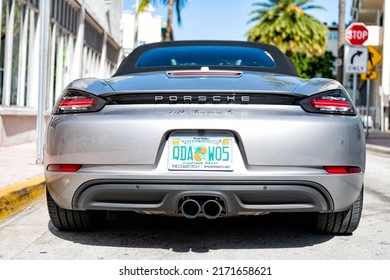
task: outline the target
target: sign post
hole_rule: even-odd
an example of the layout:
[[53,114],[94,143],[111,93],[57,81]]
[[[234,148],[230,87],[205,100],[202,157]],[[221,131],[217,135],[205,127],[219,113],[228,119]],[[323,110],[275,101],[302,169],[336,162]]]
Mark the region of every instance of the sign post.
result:
[[[368,50],[366,47],[361,47],[368,38],[369,34],[368,30],[363,23],[356,22],[347,27],[345,37],[347,42],[352,46],[360,46],[358,47],[350,47],[351,51],[348,52],[346,63],[348,63],[346,70],[347,73],[353,73],[354,77],[353,82],[353,94],[354,102],[356,97],[357,79],[357,74],[361,74],[366,73],[363,77],[367,79],[366,104],[366,117],[365,121],[366,131],[366,138],[368,138],[369,128],[369,121],[368,123],[369,115],[369,110],[370,88],[370,79],[374,77],[375,73],[367,73],[367,70],[370,70],[369,59],[372,61],[371,57],[369,57]],[[365,62],[366,65],[361,65]],[[361,56],[362,60],[359,59]]]
[[368,139],[369,135],[369,114],[370,96],[370,79],[368,79],[367,81],[366,88],[367,86],[366,93],[366,118],[365,122],[366,126],[366,139]]
[[382,61],[383,58],[381,54],[372,46],[368,46],[368,50],[369,54],[368,62],[366,63],[368,63],[367,67],[369,71],[373,69],[378,63]]
[[367,73],[362,73],[361,75],[361,79],[364,80],[373,80],[377,79],[378,75],[377,71],[375,71],[373,70],[376,65],[381,61],[382,61],[382,55],[372,46],[368,46],[368,50]]
[[36,163],[41,164],[43,163],[43,149],[44,145],[45,123],[46,97],[48,90],[47,82],[48,80],[47,70],[48,60],[48,49],[50,23],[50,6],[51,1],[41,1],[39,6],[41,15],[40,18],[40,27],[39,31],[40,35],[40,41],[39,64],[39,84],[38,99],[37,118],[36,131],[37,153]]
[[345,68],[347,73],[357,74],[366,73],[367,69],[368,51],[366,47],[358,46],[360,47],[352,47],[346,48],[345,61]]
[[366,73],[362,73],[360,76],[361,80],[374,80],[378,78],[378,73],[379,72],[370,70]]
[[353,101],[356,102],[357,90],[357,75],[359,74],[366,73],[367,71],[367,66],[368,52],[366,47],[356,47],[347,46],[345,47],[344,62],[344,68],[346,72],[346,73],[350,73],[353,74]]

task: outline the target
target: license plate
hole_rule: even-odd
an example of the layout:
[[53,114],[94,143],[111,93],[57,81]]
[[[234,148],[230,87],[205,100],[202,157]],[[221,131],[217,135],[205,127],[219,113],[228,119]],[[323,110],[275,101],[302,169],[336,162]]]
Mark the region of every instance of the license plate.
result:
[[168,170],[200,170],[204,171],[208,170],[213,171],[219,170],[220,171],[233,171],[232,160],[232,155],[233,137],[219,137],[179,136],[169,137],[168,150],[169,148],[168,158]]

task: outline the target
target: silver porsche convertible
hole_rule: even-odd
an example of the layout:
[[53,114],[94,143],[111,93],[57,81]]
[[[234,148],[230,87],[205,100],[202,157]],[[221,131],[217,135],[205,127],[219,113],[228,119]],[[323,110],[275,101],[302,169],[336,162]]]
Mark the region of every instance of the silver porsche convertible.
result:
[[84,230],[93,228],[103,223],[107,211],[134,211],[142,213],[175,216],[193,219],[197,217],[211,219],[244,215],[258,215],[276,212],[307,212],[316,232],[336,234],[351,234],[358,226],[362,212],[365,163],[365,139],[362,124],[355,107],[343,86],[336,81],[322,78],[304,79],[300,78],[290,60],[274,46],[256,43],[228,41],[178,41],[141,45],[125,58],[114,75],[107,79],[88,78],[77,80],[67,86],[54,108],[48,125],[45,149],[45,169],[48,210],[52,222],[59,230]]

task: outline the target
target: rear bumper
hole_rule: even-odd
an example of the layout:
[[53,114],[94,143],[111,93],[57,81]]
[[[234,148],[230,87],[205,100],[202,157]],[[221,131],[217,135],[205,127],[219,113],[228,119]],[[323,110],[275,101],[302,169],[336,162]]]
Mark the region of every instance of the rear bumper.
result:
[[47,187],[53,198],[59,206],[65,209],[90,210],[126,210],[169,215],[180,215],[178,203],[183,197],[194,196],[205,196],[221,198],[226,206],[226,216],[267,212],[322,212],[343,211],[349,208],[359,195],[363,182],[364,174],[331,175],[320,169],[307,168],[306,175],[299,173],[305,170],[285,172],[282,176],[280,169],[277,176],[261,174],[261,172],[255,172],[241,176],[227,173],[214,177],[210,174],[209,178],[202,179],[196,176],[196,172],[189,172],[175,179],[150,174],[126,175],[109,175],[102,173],[60,173],[46,171]]
[[82,210],[121,210],[170,215],[180,215],[180,201],[185,198],[197,197],[200,201],[202,197],[217,198],[223,201],[225,216],[233,216],[245,214],[258,214],[266,212],[328,212],[334,209],[332,198],[323,186],[312,182],[296,182],[292,181],[286,182],[198,182],[194,183],[186,182],[157,182],[118,180],[92,180],[80,186],[74,196],[72,202],[73,209]]

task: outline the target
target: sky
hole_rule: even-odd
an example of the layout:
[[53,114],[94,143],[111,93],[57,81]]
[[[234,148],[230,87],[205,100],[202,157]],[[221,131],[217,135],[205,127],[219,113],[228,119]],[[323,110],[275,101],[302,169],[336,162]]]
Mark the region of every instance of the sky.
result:
[[[255,25],[255,22],[247,23],[251,18],[250,14],[256,7],[252,6],[253,3],[264,2],[267,0],[188,0],[181,12],[181,25],[179,26],[174,12],[173,29],[175,40],[247,40],[245,35],[250,28]],[[322,6],[326,10],[314,9],[307,12],[316,18],[320,21],[330,25],[334,22],[338,23],[338,4],[339,0],[316,0],[313,4]],[[163,21],[166,21],[168,11],[166,6],[162,5],[160,0],[156,0],[157,4],[153,13],[156,16],[162,16]],[[346,0],[346,24],[351,20],[351,8],[352,0]],[[134,10],[134,4],[136,0],[124,0],[124,10]]]

